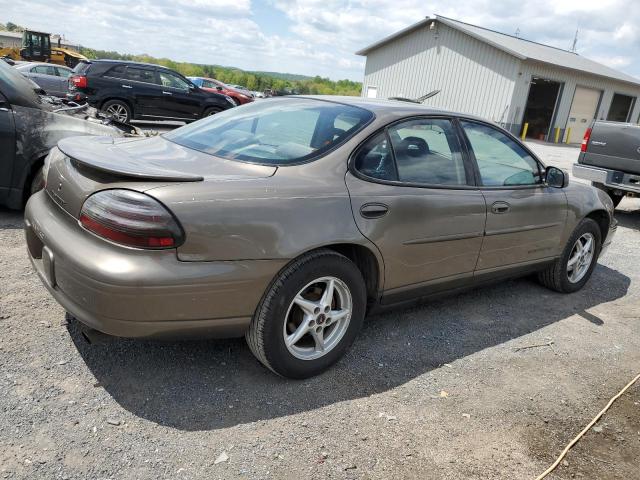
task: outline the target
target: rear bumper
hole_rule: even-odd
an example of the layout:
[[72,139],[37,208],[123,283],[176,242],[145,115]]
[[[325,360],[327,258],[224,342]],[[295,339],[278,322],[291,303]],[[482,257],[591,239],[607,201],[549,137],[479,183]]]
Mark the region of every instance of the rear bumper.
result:
[[202,262],[184,262],[177,259],[175,250],[152,251],[122,247],[98,238],[80,227],[77,221],[53,203],[45,192],[40,192],[31,197],[25,211],[25,231],[30,259],[42,281],[54,298],[70,313],[83,323],[106,334],[125,337],[231,337],[243,335],[249,326],[253,313],[270,281],[285,264],[285,260]]
[[640,194],[640,175],[631,174],[613,170],[579,164],[574,164],[572,173],[577,178],[588,180],[592,182],[602,184],[612,189]]

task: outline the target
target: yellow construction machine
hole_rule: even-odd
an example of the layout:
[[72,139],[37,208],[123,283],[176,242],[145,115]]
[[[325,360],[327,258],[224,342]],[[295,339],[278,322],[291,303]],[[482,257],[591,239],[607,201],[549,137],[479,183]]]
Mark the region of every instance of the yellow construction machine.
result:
[[15,61],[29,61],[48,62],[61,65],[65,65],[71,68],[75,67],[81,60],[86,60],[86,57],[78,52],[68,48],[62,47],[59,39],[57,46],[51,46],[51,34],[28,30],[24,30],[22,37],[22,47],[10,47],[0,48],[0,58],[7,57]]

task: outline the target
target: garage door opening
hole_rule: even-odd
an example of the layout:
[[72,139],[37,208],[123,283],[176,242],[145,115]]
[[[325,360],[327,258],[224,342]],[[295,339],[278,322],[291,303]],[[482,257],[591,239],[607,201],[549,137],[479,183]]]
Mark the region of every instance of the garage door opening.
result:
[[614,94],[610,108],[608,113],[607,120],[621,122],[628,122],[630,118],[636,98],[630,96],[619,94]]
[[561,83],[536,77],[533,77],[530,84],[530,88],[523,119],[523,129],[525,124],[528,124],[527,137],[541,140],[545,140],[549,134],[561,88]]

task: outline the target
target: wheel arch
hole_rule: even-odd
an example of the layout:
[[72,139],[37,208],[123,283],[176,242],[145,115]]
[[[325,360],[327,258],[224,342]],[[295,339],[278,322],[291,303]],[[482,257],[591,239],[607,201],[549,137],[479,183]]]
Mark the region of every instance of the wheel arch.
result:
[[346,257],[354,263],[362,275],[365,283],[367,294],[367,303],[371,304],[375,303],[379,300],[383,285],[384,275],[384,267],[381,261],[372,249],[360,244],[354,243],[339,243],[335,244],[330,244],[315,248],[297,257],[311,253],[315,251],[324,249],[333,251]]
[[598,225],[600,229],[601,235],[601,241],[604,242],[608,234],[610,223],[610,219],[609,215],[606,210],[602,209],[598,209],[590,212],[584,217],[594,220]]
[[40,153],[34,156],[34,160],[30,162],[27,168],[25,168],[25,172],[20,183],[22,188],[22,205],[24,206],[29,198],[30,194],[30,185],[35,176],[38,171],[44,164],[45,159],[49,153],[47,152],[45,153]]

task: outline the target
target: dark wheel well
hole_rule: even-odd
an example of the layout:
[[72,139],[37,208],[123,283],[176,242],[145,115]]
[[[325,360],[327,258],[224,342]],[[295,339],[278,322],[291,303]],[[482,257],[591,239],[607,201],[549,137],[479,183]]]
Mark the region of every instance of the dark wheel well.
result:
[[335,251],[348,258],[358,267],[364,279],[367,293],[367,304],[375,303],[378,299],[380,282],[379,275],[380,270],[378,261],[375,255],[367,248],[363,246],[355,244],[336,244],[322,247],[328,249]]
[[23,207],[29,198],[30,194],[30,185],[39,169],[43,166],[46,155],[45,155],[33,162],[30,168],[22,187],[22,200]]
[[592,219],[597,223],[600,228],[602,241],[606,238],[608,233],[610,220],[607,212],[603,210],[598,210],[590,213],[585,217]]

